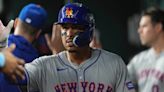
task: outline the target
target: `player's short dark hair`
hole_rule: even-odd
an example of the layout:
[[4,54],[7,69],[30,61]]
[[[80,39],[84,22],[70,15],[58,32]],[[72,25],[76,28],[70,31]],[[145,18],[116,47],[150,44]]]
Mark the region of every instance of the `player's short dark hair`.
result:
[[162,24],[162,28],[164,31],[164,11],[158,7],[154,6],[156,7],[151,7],[142,12],[141,16],[150,16],[153,26],[154,25],[158,23],[161,23]]
[[36,28],[35,28],[28,24],[24,22],[20,21],[21,22],[20,25],[21,29],[23,29],[23,31],[26,31],[24,32],[30,35],[33,36],[40,30]]

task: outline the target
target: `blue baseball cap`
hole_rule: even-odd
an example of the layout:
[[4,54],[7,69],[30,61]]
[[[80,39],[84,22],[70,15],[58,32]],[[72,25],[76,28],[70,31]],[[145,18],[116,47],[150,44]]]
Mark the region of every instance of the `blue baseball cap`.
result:
[[36,4],[31,3],[31,4],[26,5],[21,11],[18,18],[22,21],[26,23],[31,25],[31,26],[39,29],[42,28],[46,21],[47,17],[47,13],[45,9],[40,6]]

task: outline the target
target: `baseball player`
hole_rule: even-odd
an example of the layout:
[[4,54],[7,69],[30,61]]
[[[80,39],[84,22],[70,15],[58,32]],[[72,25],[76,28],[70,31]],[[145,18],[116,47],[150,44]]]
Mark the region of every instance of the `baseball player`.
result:
[[[13,52],[14,55],[20,58],[25,60],[27,64],[29,62],[30,62],[35,59],[39,57],[39,53],[35,47],[33,43],[34,43],[37,38],[38,35],[40,35],[41,29],[45,23],[45,22],[47,18],[47,11],[46,13],[45,9],[38,5],[33,3],[31,3],[22,8],[19,15],[16,19],[14,23],[14,29],[15,27],[14,34],[10,34],[8,40],[8,44],[9,46],[14,43],[15,45],[16,43],[16,48]],[[20,92],[17,85],[12,85],[6,81],[4,76],[2,73],[0,77],[1,83],[3,83],[3,85],[0,85],[0,89],[1,91],[10,92]]]
[[163,53],[164,47],[164,16],[164,11],[160,9],[155,7],[151,7],[143,12],[141,18],[138,31],[142,45],[150,47],[149,49],[142,52],[135,56],[134,57],[130,62],[128,65],[128,69],[129,71],[130,77],[136,85],[138,90],[138,92],[164,92],[164,86],[163,88],[164,82],[164,59],[164,51]]
[[61,25],[61,30],[62,42],[66,50],[59,53],[55,55],[41,57],[37,59],[32,62],[25,65],[26,76],[26,80],[24,80],[27,84],[27,88],[29,92],[38,92],[36,91],[45,92],[135,92],[134,87],[132,83],[129,79],[127,69],[121,57],[117,55],[101,49],[90,49],[89,44],[92,39],[93,32],[95,25],[94,17],[87,7],[82,4],[76,3],[68,3],[60,10],[57,24]]
[[8,44],[10,47],[10,44],[15,43],[17,47],[13,52],[16,56],[25,60],[27,64],[29,62],[30,62],[36,58],[40,57],[39,56],[39,53],[35,47],[36,46],[32,43],[35,43],[36,39],[37,39],[41,32],[41,30],[45,23],[47,18],[47,14],[46,10],[42,7],[36,4],[32,3],[29,4],[22,8],[18,17],[15,21],[15,26],[14,34],[10,34],[8,40]]

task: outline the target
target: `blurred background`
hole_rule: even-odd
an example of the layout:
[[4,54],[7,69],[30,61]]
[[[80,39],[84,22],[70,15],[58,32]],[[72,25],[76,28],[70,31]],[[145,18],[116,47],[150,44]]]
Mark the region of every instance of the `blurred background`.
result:
[[[138,36],[137,31],[139,19],[140,17],[140,13],[142,10],[154,5],[159,7],[164,8],[164,0],[0,0],[0,18],[4,24],[6,26],[10,19],[14,19],[18,16],[19,12],[23,6],[29,3],[36,3],[42,6],[47,10],[48,14],[48,18],[47,23],[44,28],[43,30],[44,30],[42,34],[47,33],[51,33],[53,23],[57,21],[57,18],[59,10],[65,3],[70,2],[79,2],[83,3],[89,7],[94,14],[96,21],[96,28],[98,31],[101,43],[102,43],[102,48],[120,55],[124,60],[126,64],[127,64],[132,57],[136,54],[142,50],[146,49],[146,47],[141,46]],[[44,49],[46,50],[41,53],[44,54],[51,54],[48,49]],[[44,39],[42,39],[43,41],[44,43]]]

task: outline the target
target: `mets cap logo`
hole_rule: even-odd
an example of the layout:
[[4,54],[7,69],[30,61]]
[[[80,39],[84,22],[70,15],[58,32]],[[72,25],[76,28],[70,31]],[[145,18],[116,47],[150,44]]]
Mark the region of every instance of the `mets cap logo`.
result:
[[65,11],[66,15],[66,18],[73,18],[73,12],[72,8],[66,8],[66,13]]

